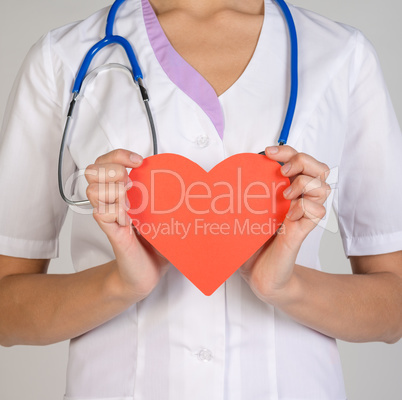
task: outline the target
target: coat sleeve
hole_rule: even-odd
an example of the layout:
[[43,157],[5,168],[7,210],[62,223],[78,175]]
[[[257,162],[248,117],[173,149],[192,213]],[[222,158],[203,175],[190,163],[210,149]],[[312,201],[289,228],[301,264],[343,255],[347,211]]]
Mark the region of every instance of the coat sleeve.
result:
[[348,128],[339,170],[338,194],[334,200],[344,247],[346,255],[370,255],[394,252],[402,249],[402,135],[381,70],[377,55],[370,42],[359,32],[356,37],[356,45],[349,83],[350,91],[348,110]]
[[54,258],[58,256],[58,236],[66,215],[67,209],[58,192],[57,173],[58,156],[64,121],[58,86],[62,87],[55,77],[51,49],[51,38],[49,33],[39,40],[30,50],[20,70],[11,92],[2,127],[0,138],[0,254],[17,257],[30,258]]

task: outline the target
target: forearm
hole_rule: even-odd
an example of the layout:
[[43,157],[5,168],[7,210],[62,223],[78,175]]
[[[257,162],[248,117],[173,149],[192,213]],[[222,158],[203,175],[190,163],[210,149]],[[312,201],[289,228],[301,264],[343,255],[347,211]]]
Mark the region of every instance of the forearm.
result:
[[395,274],[386,272],[357,275],[343,275],[331,274],[296,265],[294,273],[286,291],[279,293],[273,301],[274,305],[282,310],[300,323],[310,327],[328,336],[351,342],[359,342],[380,341],[392,343],[400,339],[402,332],[402,279]]
[[115,279],[115,261],[77,273],[64,275],[33,274],[29,275],[25,274],[6,276],[0,280],[0,344],[7,346],[18,345],[46,345],[76,337],[96,327],[109,320],[123,311],[136,301],[135,295],[131,293],[125,293]]

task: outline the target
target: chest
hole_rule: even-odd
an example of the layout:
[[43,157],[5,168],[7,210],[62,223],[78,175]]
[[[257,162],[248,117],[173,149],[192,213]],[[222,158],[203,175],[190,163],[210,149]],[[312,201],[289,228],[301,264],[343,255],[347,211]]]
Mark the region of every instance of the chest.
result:
[[158,16],[159,22],[168,40],[181,57],[204,77],[214,89],[218,96],[225,92],[241,75],[246,68],[252,57],[258,42],[264,19],[263,15],[248,14],[227,10],[206,18],[198,18],[179,12],[172,12]]
[[[184,155],[208,170],[228,156],[242,152],[258,153],[268,145],[275,144],[282,126],[288,99],[288,40],[283,17],[275,14],[267,6],[264,25],[262,15],[230,17],[221,14],[219,22],[193,21],[188,16],[172,15],[159,15],[160,32],[151,12],[136,13],[137,21],[119,19],[118,33],[128,38],[135,46],[151,99],[150,104],[156,126],[160,152],[169,152]],[[107,70],[89,84],[79,110],[74,137],[70,149],[77,166],[84,168],[99,156],[115,148],[127,148],[146,156],[152,154],[152,141],[144,108],[138,92],[127,75]],[[301,151],[315,154],[321,161],[331,164],[331,159],[338,156],[337,148],[344,131],[344,106],[347,93],[347,70],[329,86],[327,76],[334,63],[328,60],[329,67],[309,63],[307,57],[301,57],[299,73],[300,81],[299,98],[289,144]],[[95,61],[99,63],[126,62],[125,55],[117,48],[111,48]],[[183,59],[199,73],[193,74],[179,59]],[[300,34],[302,50],[305,35]],[[89,151],[82,152],[83,147]]]

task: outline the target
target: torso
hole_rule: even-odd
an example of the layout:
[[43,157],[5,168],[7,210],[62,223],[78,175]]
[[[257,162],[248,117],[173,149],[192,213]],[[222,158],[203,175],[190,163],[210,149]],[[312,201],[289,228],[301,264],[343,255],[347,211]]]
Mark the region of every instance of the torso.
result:
[[175,10],[158,14],[158,19],[165,33],[175,50],[211,84],[218,96],[225,92],[239,78],[251,59],[258,41],[264,18],[262,8],[259,15],[226,9],[207,17],[197,17],[181,10]]
[[[144,398],[154,400],[163,392],[166,399],[231,399],[250,398],[295,399],[312,398],[338,400],[345,399],[340,362],[334,340],[299,324],[279,312],[263,305],[252,293],[237,272],[210,297],[201,296],[187,278],[171,267],[151,296],[107,323],[72,341],[69,358],[67,398],[81,399],[119,398],[123,399]],[[213,32],[211,18],[198,19],[182,12],[158,10],[159,21],[175,50],[207,79],[219,95],[230,87],[219,99],[186,65],[179,64],[149,10],[147,0],[131,0],[122,8],[115,31],[128,38],[137,51],[151,100],[161,152],[183,155],[208,171],[224,159],[239,153],[256,153],[266,146],[275,144],[282,124],[288,98],[288,40],[285,23],[276,6],[266,0],[266,19],[259,39],[263,15],[224,10],[212,17],[220,21]],[[300,49],[305,50],[313,46],[315,51],[302,51],[300,61],[300,99],[289,144],[299,151],[308,153],[331,166],[338,165],[337,159],[343,150],[342,140],[347,128],[347,104],[350,74],[347,60],[353,61],[351,33],[337,25],[312,21],[296,9],[292,8],[300,28]],[[98,156],[116,148],[128,148],[146,157],[153,153],[148,123],[140,97],[127,74],[115,71],[99,74],[84,103],[69,151],[76,165],[83,169]],[[103,32],[106,15],[102,14],[74,28],[53,33],[55,73],[59,85],[70,82],[77,68],[89,46],[88,35],[94,43]],[[91,216],[74,213],[72,250],[75,269],[79,271],[111,261],[114,256],[110,243]],[[315,229],[303,244],[296,263],[319,269],[318,249],[323,229]],[[127,63],[125,53],[116,47],[96,58],[94,66],[112,62]],[[198,354],[203,348],[212,353],[211,362],[199,361]],[[85,196],[86,185],[76,191],[78,197]],[[71,97],[70,91],[66,89],[65,110]],[[65,61],[60,69],[59,59]]]

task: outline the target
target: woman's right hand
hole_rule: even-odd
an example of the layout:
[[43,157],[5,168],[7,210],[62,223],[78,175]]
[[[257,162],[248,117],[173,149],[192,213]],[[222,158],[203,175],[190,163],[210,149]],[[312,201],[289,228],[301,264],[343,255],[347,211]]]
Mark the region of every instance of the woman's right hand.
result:
[[93,216],[100,227],[107,236],[113,248],[116,259],[116,265],[114,281],[119,289],[133,297],[133,301],[139,301],[148,296],[155,287],[168,268],[169,262],[142,237],[132,225],[128,215],[129,205],[127,197],[127,191],[132,186],[126,168],[136,168],[140,166],[143,160],[141,156],[128,150],[118,149],[99,157],[94,164],[87,167],[85,174],[88,183],[87,196],[94,209]]

